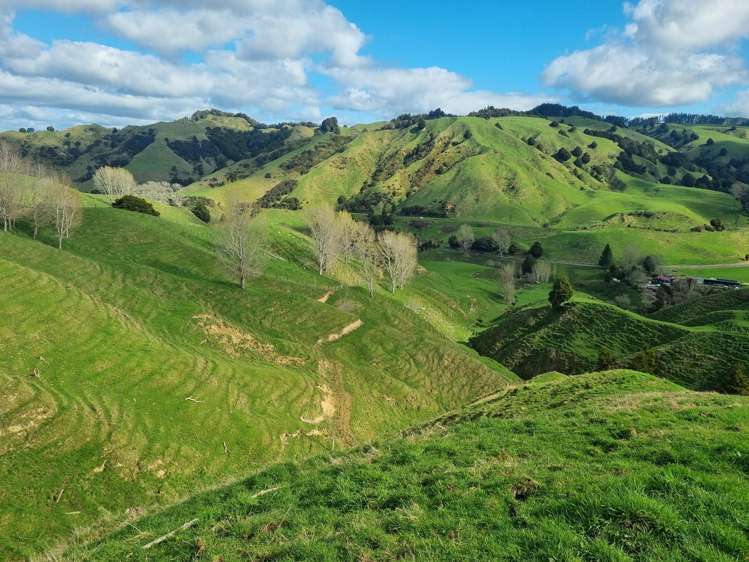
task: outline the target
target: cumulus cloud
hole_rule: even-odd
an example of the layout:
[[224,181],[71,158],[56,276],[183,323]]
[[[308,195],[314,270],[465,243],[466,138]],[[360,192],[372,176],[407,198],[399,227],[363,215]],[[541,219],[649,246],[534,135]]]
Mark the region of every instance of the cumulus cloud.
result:
[[439,67],[400,69],[395,68],[360,67],[356,68],[332,68],[324,71],[345,87],[342,92],[331,99],[332,105],[337,108],[370,112],[382,115],[405,112],[424,112],[439,107],[448,113],[463,114],[490,105],[515,109],[529,109],[544,101],[550,101],[549,96],[535,96],[512,93],[502,94],[479,90],[471,90],[471,82],[463,76]]
[[598,101],[634,106],[672,106],[699,102],[709,99],[717,88],[746,81],[747,75],[743,62],[732,50],[733,43],[749,35],[749,4],[743,0],[716,0],[709,2],[698,0],[641,0],[637,5],[625,4],[625,12],[631,20],[622,32],[610,35],[602,45],[559,57],[548,65],[542,76],[548,85],[567,89],[577,96]]
[[641,43],[671,50],[678,49],[699,49],[723,44],[735,40],[749,37],[749,2],[743,0],[642,0],[637,5],[625,4],[625,11],[632,19],[626,30],[626,34]]
[[[385,68],[361,53],[368,37],[338,9],[319,0],[0,0],[0,103],[4,104],[0,118],[12,124],[24,118],[40,121],[54,114],[67,123],[69,115],[106,117],[105,123],[120,123],[122,119],[168,119],[208,106],[249,113],[261,119],[319,119],[325,106],[350,116],[355,113],[388,117],[401,112],[422,112],[438,107],[453,113],[464,113],[489,105],[526,109],[550,98],[512,93],[505,94],[475,89],[467,78],[440,67],[412,68]],[[44,42],[13,29],[14,11],[27,8],[84,13],[102,28],[134,42],[141,50],[128,50],[89,41],[57,40]],[[311,85],[310,74],[326,74],[336,91],[320,92]],[[181,57],[185,52],[196,53],[198,57]]]
[[[281,2],[201,3],[190,9],[190,1],[176,6],[146,4],[143,8],[115,12],[106,17],[105,22],[119,34],[141,44],[162,52],[199,51],[207,47],[225,44],[230,41],[238,41],[238,51],[244,58],[255,59],[301,58],[314,53],[329,53],[334,63],[340,65],[355,65],[367,61],[358,54],[365,41],[365,35],[336,8],[317,1],[286,0]],[[162,32],[178,21],[179,33],[166,33]]]

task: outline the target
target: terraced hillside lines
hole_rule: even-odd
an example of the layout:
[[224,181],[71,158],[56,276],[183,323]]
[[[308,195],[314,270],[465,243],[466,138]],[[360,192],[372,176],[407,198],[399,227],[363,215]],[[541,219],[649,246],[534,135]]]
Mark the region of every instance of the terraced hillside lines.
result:
[[[41,274],[35,274],[4,261],[0,263],[6,281],[0,306],[4,316],[18,319],[13,335],[3,338],[2,370],[10,395],[28,386],[37,390],[23,406],[2,412],[2,428],[13,442],[0,461],[2,512],[15,514],[4,526],[2,535],[32,543],[69,533],[73,527],[97,517],[100,508],[119,511],[133,506],[133,501],[149,503],[173,499],[211,476],[238,470],[277,447],[270,438],[275,424],[293,422],[291,414],[281,415],[271,407],[274,401],[301,393],[301,404],[312,399],[312,388],[300,392],[306,381],[297,374],[291,376],[247,366],[241,375],[224,362],[196,357],[156,338],[87,295]],[[227,410],[228,395],[265,396],[231,412]],[[222,442],[228,443],[235,456],[218,455]],[[18,489],[27,490],[22,504],[16,504]],[[200,465],[208,474],[196,479],[195,469]],[[11,544],[2,544],[3,555],[12,555]],[[48,500],[63,489],[65,493],[59,502]],[[269,375],[276,383],[267,385]],[[191,395],[197,402],[185,401]]]
[[[433,560],[538,560],[557,559],[628,560],[743,559],[749,551],[749,484],[745,476],[749,445],[744,435],[749,427],[749,398],[692,392],[657,377],[630,371],[614,371],[570,377],[555,377],[513,388],[405,432],[401,438],[376,442],[361,449],[291,465],[279,465],[228,488],[203,495],[142,520],[102,540],[67,552],[70,560],[191,560],[198,551],[203,558],[233,560],[245,557],[297,560],[389,560],[404,557]],[[141,546],[176,529],[174,535],[146,551]]]
[[558,227],[578,228],[582,226],[600,225],[617,221],[626,226],[650,228],[659,228],[686,232],[692,227],[707,225],[712,218],[719,218],[729,224],[739,219],[739,204],[726,194],[692,188],[657,184],[630,177],[626,190],[622,192],[589,192],[588,197],[590,201],[564,214],[557,223]]
[[[0,558],[24,558],[71,534],[73,528],[114,523],[130,512],[168,503],[278,460],[292,459],[364,441],[433,416],[515,379],[514,375],[492,368],[470,350],[462,349],[383,291],[371,298],[362,288],[339,289],[324,304],[317,299],[335,287],[334,281],[317,275],[306,236],[282,223],[271,222],[271,250],[264,273],[242,293],[227,277],[213,250],[214,229],[189,221],[180,209],[155,217],[108,208],[97,198],[87,198],[83,224],[62,252],[47,244],[48,231],[36,242],[21,233],[0,235],[0,277],[4,290],[0,296],[0,385],[14,401],[0,407],[0,432],[11,437],[12,446],[0,456],[0,499],[4,513],[15,514],[0,521]],[[312,428],[300,418],[318,415],[323,384],[332,390],[336,415]],[[360,319],[364,324],[337,340],[315,347],[316,341]],[[28,498],[4,492],[27,489]]]
[[302,201],[304,206],[309,207],[322,203],[335,204],[339,196],[350,196],[358,192],[361,187],[374,172],[378,158],[390,145],[394,136],[392,132],[379,132],[370,134],[357,136],[340,152],[332,155],[316,165],[306,174],[299,177],[299,182],[292,195],[297,197]]
[[[739,334],[728,331],[701,333],[695,332],[663,345],[656,346],[632,357],[626,358],[618,363],[622,366],[643,368],[688,387],[698,390],[716,390],[724,392],[735,392],[731,378],[737,369],[749,370],[749,331],[743,330]],[[730,330],[731,326],[723,326],[719,324],[714,327]]]

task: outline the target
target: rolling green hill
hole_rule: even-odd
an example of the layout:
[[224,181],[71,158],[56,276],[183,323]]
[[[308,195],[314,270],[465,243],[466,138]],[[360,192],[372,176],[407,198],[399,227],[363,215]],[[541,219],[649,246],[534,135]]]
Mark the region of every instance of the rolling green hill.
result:
[[[378,441],[349,453],[314,457],[306,462],[281,464],[230,487],[203,494],[170,509],[150,515],[95,543],[70,550],[66,555],[69,560],[190,560],[196,557],[212,560],[269,559],[280,560],[617,560],[742,560],[749,551],[749,486],[747,478],[749,398],[696,393],[655,377],[631,371],[613,371],[572,377],[553,377],[489,395],[472,405],[407,431],[400,438]],[[142,548],[165,534],[162,542]]]
[[242,161],[231,173],[234,179],[247,174],[246,170],[256,167],[255,159],[262,156],[266,160],[280,156],[296,144],[302,143],[314,133],[308,124],[268,126],[263,125],[242,114],[230,114],[214,110],[196,112],[193,117],[141,126],[130,126],[119,130],[106,128],[95,125],[74,127],[64,131],[43,131],[31,133],[11,132],[0,134],[0,139],[16,144],[25,156],[42,161],[66,173],[78,186],[91,189],[91,179],[96,169],[106,165],[127,167],[139,182],[160,181],[188,184],[213,172]]
[[[11,559],[27,556],[91,523],[106,525],[155,504],[166,504],[276,461],[354,445],[427,419],[517,378],[447,338],[425,318],[382,291],[371,299],[363,289],[341,287],[335,280],[317,275],[306,235],[279,222],[272,222],[272,245],[264,275],[242,293],[228,280],[212,249],[215,230],[197,221],[186,209],[160,206],[160,218],[113,209],[98,198],[87,197],[83,224],[63,251],[33,240],[21,233],[0,235],[0,392],[5,398],[0,414],[0,558]],[[352,323],[360,327],[334,343],[323,342]],[[317,300],[330,291],[327,303]]]
[[[279,158],[252,169],[247,177],[235,182],[227,181],[226,172],[221,170],[190,187],[187,192],[223,201],[232,198],[260,199],[278,193],[267,205],[285,207],[309,207],[325,201],[362,213],[391,212],[448,221],[502,226],[515,229],[538,229],[543,237],[559,234],[594,241],[595,253],[606,243],[606,232],[622,230],[629,243],[670,249],[663,257],[666,263],[680,263],[684,254],[704,257],[705,263],[737,261],[747,252],[746,218],[734,197],[724,192],[660,183],[666,167],[657,159],[675,150],[632,129],[618,128],[617,136],[628,140],[616,142],[596,135],[611,125],[601,121],[569,118],[553,127],[554,119],[524,114],[485,119],[478,117],[444,117],[401,125],[399,121],[342,129],[340,135],[320,135]],[[620,156],[627,150],[647,145],[655,154],[651,172],[641,174],[621,169]],[[719,233],[692,232],[719,218],[730,230]],[[563,148],[572,157],[562,163],[554,156]],[[586,163],[573,155],[577,149],[586,156]],[[682,176],[689,171],[678,168]]]
[[[645,317],[606,302],[622,295],[639,299],[637,290],[604,283],[597,261],[607,243],[618,261],[630,251],[692,274],[746,278],[749,235],[746,212],[732,194],[749,153],[739,125],[677,125],[698,135],[682,145],[650,126],[618,126],[586,113],[552,106],[531,114],[489,109],[464,118],[434,113],[351,127],[259,123],[244,115],[205,111],[177,121],[118,130],[87,125],[60,132],[2,133],[26,155],[56,166],[89,191],[92,170],[103,164],[127,166],[139,179],[189,183],[181,193],[211,198],[212,223],[220,223],[228,201],[257,201],[269,230],[264,272],[242,293],[216,257],[217,225],[200,222],[187,208],[154,202],[159,218],[115,209],[105,196],[85,194],[83,224],[58,252],[48,230],[35,242],[21,219],[16,232],[0,233],[0,515],[0,558],[14,560],[46,553],[54,560],[74,542],[87,543],[66,553],[69,559],[398,559],[735,559],[747,551],[743,449],[738,445],[746,424],[745,399],[683,390],[736,391],[734,383],[749,366],[749,317],[747,289],[704,296]],[[348,210],[362,220],[412,232],[425,244],[415,278],[394,296],[381,287],[370,297],[354,267],[342,262],[330,276],[318,276],[303,210],[323,202]],[[521,285],[514,308],[502,301],[496,267],[509,260],[519,262],[537,240],[550,267],[570,273],[579,295],[560,313],[546,307],[547,283]],[[513,256],[450,249],[447,239],[466,223],[481,237],[505,229],[517,248]],[[196,518],[177,538],[145,552],[141,544]],[[733,503],[720,503],[728,488],[744,494]],[[703,187],[674,185],[691,174]],[[661,378],[625,371],[585,374],[611,368],[648,372]],[[215,491],[252,473],[250,481]],[[100,546],[87,541],[108,535]]]
[[[730,180],[742,179],[743,160],[749,161],[749,149],[742,126],[617,126],[589,114],[554,105],[527,113],[503,112],[461,117],[402,116],[389,122],[361,125],[323,134],[310,123],[263,125],[244,115],[209,110],[172,122],[114,130],[87,125],[60,132],[4,133],[0,137],[20,145],[24,153],[62,168],[79,184],[89,189],[92,172],[101,165],[126,165],[140,181],[153,180],[192,183],[188,193],[207,196],[221,202],[231,198],[257,200],[270,193],[279,193],[267,203],[271,206],[309,206],[325,200],[361,212],[393,210],[397,213],[437,216],[518,226],[570,230],[620,227],[686,233],[717,218],[733,229],[746,225],[740,205],[730,194]],[[669,136],[674,127],[681,127],[698,138],[681,145]],[[693,188],[694,182],[703,179],[712,190]],[[720,156],[724,142],[735,142],[726,156]],[[688,175],[693,178],[686,188],[675,185]],[[705,145],[709,133],[715,133],[712,145]]]
[[[524,307],[501,316],[495,324],[472,338],[471,345],[481,353],[494,359],[526,378],[552,370],[573,374],[614,366],[635,368],[658,375],[682,385],[699,390],[732,391],[733,376],[737,368],[749,369],[749,331],[737,328],[733,309],[736,301],[742,302],[747,291],[726,291],[724,296],[704,297],[709,302],[673,307],[650,319],[612,305],[582,298],[571,303],[558,313],[548,307],[535,305]],[[712,315],[697,325],[692,314],[700,314],[709,306]]]
[[[564,219],[572,209],[591,207],[591,203],[601,199],[600,208],[582,212],[590,216],[570,218],[566,223],[583,224],[604,220],[611,215],[646,208],[649,202],[643,196],[648,184],[634,183],[631,192],[613,193],[608,183],[619,148],[609,140],[586,135],[580,129],[561,137],[546,118],[534,117],[508,117],[488,120],[474,117],[446,118],[427,120],[422,128],[356,128],[346,132],[356,138],[340,151],[326,158],[313,160],[315,164],[309,171],[292,166],[279,170],[274,162],[255,172],[254,177],[263,178],[269,170],[275,180],[294,179],[297,183],[292,195],[309,205],[321,200],[334,202],[340,197],[348,199],[347,205],[353,210],[366,210],[383,202],[390,202],[402,209],[412,207],[423,208],[428,214],[446,211],[462,219],[491,220],[512,224],[539,226],[548,222],[565,224]],[[735,214],[737,207],[728,197],[715,196],[721,209],[700,209],[677,191],[664,196],[674,206],[684,199],[684,207],[663,208],[693,225],[700,224],[713,214],[725,217]],[[590,162],[580,166],[559,162],[551,156],[562,148],[573,151],[578,146],[589,152]],[[236,190],[240,187],[229,186],[201,193],[219,197],[224,190]],[[593,142],[599,143],[595,150],[586,147]],[[669,186],[660,189],[669,193]]]

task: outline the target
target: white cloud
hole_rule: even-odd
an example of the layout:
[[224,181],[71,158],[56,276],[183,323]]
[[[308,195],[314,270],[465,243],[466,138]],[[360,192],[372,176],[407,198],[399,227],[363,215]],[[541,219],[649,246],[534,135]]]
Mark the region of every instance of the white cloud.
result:
[[[219,46],[240,36],[244,31],[245,21],[237,18],[228,10],[193,10],[181,11],[175,8],[156,10],[142,9],[116,12],[108,15],[105,19],[106,24],[117,33],[142,45],[166,53],[173,53],[181,51],[201,51],[208,47]],[[163,32],[173,26],[177,32]]]
[[33,101],[44,106],[54,105],[105,114],[108,107],[111,116],[150,116],[165,118],[186,113],[198,108],[214,105],[231,108],[253,108],[253,113],[263,112],[273,114],[288,112],[307,115],[316,113],[317,95],[308,87],[304,63],[299,60],[240,60],[233,51],[223,50],[209,51],[204,54],[204,62],[193,64],[172,62],[153,55],[119,49],[97,43],[60,40],[48,45],[16,32],[8,25],[0,26],[0,99],[14,102]]
[[579,97],[632,106],[673,106],[704,101],[710,98],[717,88],[746,81],[747,75],[743,62],[731,49],[733,42],[749,35],[749,3],[744,0],[642,0],[636,5],[625,4],[625,13],[632,19],[623,32],[609,37],[602,45],[559,57],[549,64],[542,75],[549,86],[567,89]]
[[[138,9],[128,9],[109,14],[105,19],[108,26],[121,35],[138,43],[162,52],[196,51],[234,41],[239,43],[239,53],[243,58],[258,59],[301,58],[314,53],[329,53],[334,63],[340,65],[359,65],[366,60],[358,54],[365,41],[365,35],[337,9],[317,0],[285,0],[277,2],[258,1],[234,2],[188,2],[145,2]],[[176,32],[164,33],[165,29],[174,28]]]
[[626,31],[627,35],[642,43],[668,49],[700,49],[724,44],[730,41],[749,37],[749,2],[742,0],[642,0],[636,5],[625,5],[625,12],[633,19]]
[[32,127],[41,130],[52,124],[60,129],[82,124],[98,124],[111,127],[123,127],[129,125],[143,125],[153,122],[153,119],[143,119],[135,117],[117,117],[107,114],[72,110],[67,108],[34,106],[23,103],[6,103],[0,105],[0,121],[7,128],[12,130]]
[[[125,119],[169,119],[208,106],[248,113],[261,119],[320,119],[324,103],[349,116],[355,113],[388,117],[401,112],[422,112],[438,107],[452,113],[465,113],[489,105],[526,109],[550,98],[512,93],[504,94],[474,89],[467,78],[443,68],[383,68],[361,53],[367,37],[336,8],[320,0],[0,0],[0,104],[0,118],[14,124],[22,120],[43,121],[57,114],[62,121],[65,111],[113,124]],[[89,41],[56,40],[46,43],[13,29],[14,11],[25,8],[85,13],[105,31],[111,31],[147,49],[147,51],[127,50]],[[338,91],[323,94],[311,85],[309,74],[323,74],[331,78]],[[189,62],[180,54],[197,52],[199,62]]]
[[59,107],[111,115],[154,120],[166,117],[173,118],[186,113],[192,108],[205,105],[205,101],[198,98],[163,98],[122,94],[55,78],[19,76],[0,70],[0,101],[48,107]]
[[735,83],[746,78],[741,59],[727,55],[692,53],[681,54],[665,52],[655,55],[646,49],[619,43],[611,43],[557,58],[545,69],[544,78],[549,85],[568,88],[587,97],[611,103],[635,106],[669,106],[698,102],[708,99],[713,93],[715,88]]
[[332,68],[324,71],[344,86],[344,91],[330,100],[335,108],[369,112],[387,116],[404,112],[424,112],[440,107],[448,113],[462,114],[491,105],[516,109],[529,109],[545,101],[550,101],[551,97],[539,95],[535,96],[514,93],[500,94],[488,91],[471,90],[471,82],[459,74],[437,67],[402,69],[367,67],[361,68]]

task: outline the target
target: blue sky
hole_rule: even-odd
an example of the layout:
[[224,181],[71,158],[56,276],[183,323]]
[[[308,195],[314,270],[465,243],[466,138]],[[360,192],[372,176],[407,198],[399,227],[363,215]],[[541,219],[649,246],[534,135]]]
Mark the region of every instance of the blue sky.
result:
[[360,122],[438,107],[461,114],[490,104],[526,109],[544,100],[578,105],[597,112],[636,115],[683,111],[749,115],[749,87],[745,67],[749,54],[749,3],[738,0],[639,0],[628,5],[616,0],[587,1],[463,2],[382,1],[375,3],[350,0],[278,0],[272,3],[251,0],[0,0],[0,128],[52,124],[58,127],[92,121],[113,125],[171,119],[208,106],[247,113],[267,121],[321,118],[333,114],[348,122]]

